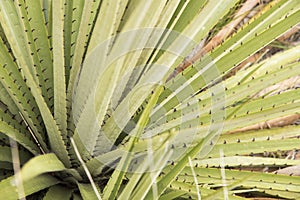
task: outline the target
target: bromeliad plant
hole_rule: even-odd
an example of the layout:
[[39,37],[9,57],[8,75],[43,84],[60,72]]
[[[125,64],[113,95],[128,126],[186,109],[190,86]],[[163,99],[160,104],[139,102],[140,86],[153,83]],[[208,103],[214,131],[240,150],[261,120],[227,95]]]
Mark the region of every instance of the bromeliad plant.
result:
[[275,54],[268,53],[257,62],[250,61],[257,53],[300,22],[300,0],[276,0],[268,2],[229,0],[158,0],[147,1],[135,0],[43,0],[0,0],[0,63],[0,199],[125,199],[156,199],[195,198],[202,199],[241,199],[249,197],[300,198],[300,177],[291,175],[299,173],[299,159],[285,159],[281,156],[270,157],[265,154],[275,154],[279,151],[291,152],[300,146],[298,126],[287,123],[281,128],[275,125],[298,115],[300,106],[300,91],[295,88],[282,90],[272,86],[300,75],[299,65],[300,45],[291,46]]

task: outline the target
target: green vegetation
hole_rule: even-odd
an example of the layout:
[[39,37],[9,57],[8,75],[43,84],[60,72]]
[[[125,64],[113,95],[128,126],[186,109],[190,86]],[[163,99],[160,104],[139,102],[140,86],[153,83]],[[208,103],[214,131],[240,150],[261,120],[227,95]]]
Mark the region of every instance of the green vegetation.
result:
[[85,199],[228,199],[269,198],[300,199],[300,163],[297,152],[300,146],[299,126],[295,123],[300,117],[300,92],[299,88],[300,66],[300,45],[299,40],[300,0],[275,0],[271,1],[237,0],[144,0],[0,0],[0,199]]

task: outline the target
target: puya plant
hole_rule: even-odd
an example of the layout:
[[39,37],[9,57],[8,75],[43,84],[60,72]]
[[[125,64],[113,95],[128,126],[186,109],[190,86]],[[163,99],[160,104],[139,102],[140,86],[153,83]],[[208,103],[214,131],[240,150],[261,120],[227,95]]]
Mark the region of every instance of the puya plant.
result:
[[[300,177],[292,175],[299,173],[299,160],[265,156],[280,151],[292,152],[300,147],[299,126],[288,124],[282,127],[273,126],[274,122],[298,115],[300,106],[299,89],[294,88],[284,90],[270,87],[300,75],[299,66],[300,45],[291,46],[277,53],[262,57],[259,62],[250,62],[233,75],[228,75],[250,58],[300,22],[300,0],[276,0],[268,2],[229,0],[155,0],[151,1],[131,0],[26,0],[0,0],[0,6],[0,84],[0,199],[177,199],[242,199],[254,197],[285,198],[289,199],[300,198]],[[267,173],[262,168],[270,168]],[[247,22],[242,22],[248,16]]]

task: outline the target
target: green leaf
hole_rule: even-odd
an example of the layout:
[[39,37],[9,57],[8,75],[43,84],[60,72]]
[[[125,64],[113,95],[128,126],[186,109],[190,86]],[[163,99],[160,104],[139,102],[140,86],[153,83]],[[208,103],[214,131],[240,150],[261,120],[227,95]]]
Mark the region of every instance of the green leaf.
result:
[[[19,116],[19,120],[25,120],[20,116],[20,112],[22,114],[41,145],[44,150],[47,151],[47,148],[43,139],[45,136],[42,132],[43,129],[41,123],[40,117],[40,113],[35,102],[34,98],[31,93],[29,89],[26,85],[18,69],[17,65],[13,62],[13,58],[9,55],[8,51],[4,45],[1,39],[0,44],[0,53],[2,69],[0,67],[1,77],[0,83],[1,81],[2,86],[6,91],[5,93],[9,95],[9,97],[6,97],[6,102],[10,99],[14,102],[8,102],[8,105],[13,106],[12,103],[14,103],[17,109],[13,114]],[[5,97],[0,97],[5,99]]]
[[122,158],[117,167],[117,168],[112,175],[112,177],[109,181],[104,190],[104,199],[112,198],[113,200],[117,195],[117,193],[121,184],[121,182],[127,170],[132,159],[133,153],[132,151],[136,142],[137,142],[141,135],[144,129],[144,128],[148,122],[149,118],[148,118],[150,113],[154,106],[157,101],[158,98],[161,93],[163,88],[160,86],[158,87],[157,87],[152,96],[150,100],[142,114],[137,124],[136,128],[131,136],[128,143],[129,143],[128,147],[127,147],[125,155]]
[[101,199],[101,197],[99,198],[100,197],[96,195],[91,184],[87,184],[77,183],[78,186],[82,197],[83,199],[84,200],[97,200]]
[[[174,63],[179,60],[177,56],[171,55],[169,53],[165,53],[155,64],[163,66],[171,66],[168,68],[162,68],[160,67],[152,68],[143,76],[139,82],[125,98],[119,105],[116,109],[112,114],[113,117],[109,118],[106,123],[103,127],[103,132],[109,132],[111,133],[107,136],[109,140],[114,142],[117,138],[122,130],[137,110],[149,95],[155,85],[160,83],[167,74],[169,70]],[[217,22],[217,18],[211,18],[207,17],[212,10],[216,12],[214,14],[220,17],[226,14],[230,7],[234,5],[236,1],[227,1],[221,5],[220,1],[212,1],[205,6],[205,11],[201,12],[182,33],[186,38],[178,37],[167,50],[171,52],[175,52],[180,55],[188,55],[187,52],[190,52],[195,44],[192,40],[193,39],[197,41],[201,40],[208,31],[209,28],[214,26]],[[198,28],[189,28],[192,26]],[[130,102],[135,102],[134,104],[130,104]],[[204,26],[204,30],[200,31]],[[157,107],[163,106],[162,104]],[[186,39],[190,38],[190,40]]]
[[25,164],[21,171],[23,181],[26,181],[31,179],[41,174],[49,172],[61,171],[65,169],[65,167],[61,161],[59,160],[55,154],[51,153],[52,154],[48,154],[37,156],[32,159]]
[[57,122],[61,132],[63,139],[66,139],[67,119],[66,96],[66,88],[64,60],[64,53],[63,48],[64,50],[63,21],[64,11],[63,0],[53,3],[53,19],[56,23],[53,23],[53,33],[54,31],[52,42],[53,40],[53,65],[54,87],[54,116]]
[[[287,64],[296,60],[300,50],[298,45],[289,51],[287,51],[283,54],[276,55],[263,64],[260,64],[244,71],[239,71],[237,75],[223,82],[225,88],[226,100],[224,107],[236,106],[236,104],[245,102],[253,95],[254,95],[263,89],[273,85],[296,75],[299,63]],[[176,111],[170,111],[158,120],[148,126],[147,129],[152,129],[151,132],[158,133],[157,129],[160,131],[176,126],[181,125],[189,120],[190,124],[199,124],[197,123],[192,123],[190,120],[198,117],[202,115],[209,115],[211,108],[211,98],[220,98],[220,92],[216,93],[213,91],[217,91],[216,86],[215,86],[211,88],[211,91],[202,92],[177,106]],[[212,93],[214,93],[215,97],[211,97]],[[162,129],[163,125],[165,129]]]
[[[181,171],[188,162],[188,157],[194,158],[193,157],[200,151],[203,146],[203,142],[204,142],[203,140],[200,142],[186,154],[181,159],[173,168],[172,171],[165,175],[162,179],[157,182],[157,195],[160,196],[165,190],[174,180],[175,178]],[[145,199],[153,199],[153,193],[152,193],[149,191],[146,196]]]
[[[28,45],[28,50],[30,54],[33,66],[32,69],[33,75],[41,89],[43,95],[48,106],[52,107],[53,104],[50,101],[52,94],[52,86],[53,88],[51,76],[49,76],[49,72],[51,72],[52,64],[49,45],[48,47],[47,43],[48,41],[45,32],[42,31],[46,28],[42,28],[43,23],[42,19],[42,13],[40,12],[34,11],[34,15],[32,9],[27,9],[30,5],[30,8],[37,8],[34,10],[40,10],[40,6],[36,2],[32,4],[26,5],[23,0],[19,0],[15,5],[16,9],[18,12],[20,21],[20,25],[23,29],[26,34],[24,38]],[[49,69],[44,66],[50,66]],[[41,45],[40,48],[36,45]],[[46,55],[48,57],[41,57]],[[46,50],[47,54],[44,53]]]
[[205,166],[212,167],[218,167],[222,165],[223,164],[220,162],[224,162],[224,166],[229,167],[249,166],[253,167],[258,166],[256,167],[263,166],[278,166],[299,165],[300,161],[296,160],[292,160],[276,158],[260,157],[240,156],[229,156],[223,158],[223,161],[219,158],[214,158],[199,160],[195,160],[194,159],[193,164],[200,167],[207,167]]
[[186,193],[185,191],[175,190],[171,191],[170,191],[163,195],[158,199],[163,200],[165,200],[174,199],[181,196],[185,195]]
[[[167,139],[161,144],[159,149],[153,149],[152,146],[153,145],[152,141],[148,141],[147,148],[147,152],[143,159],[141,163],[136,160],[132,161],[132,166],[129,167],[129,173],[126,174],[127,178],[129,175],[129,181],[126,185],[122,192],[118,198],[123,199],[127,199],[131,198],[142,199],[145,197],[147,191],[149,191],[151,187],[155,188],[157,179],[162,170],[166,165],[172,154],[172,151],[168,151],[169,147],[168,139],[169,141],[173,135],[171,133],[169,138]],[[138,166],[134,167],[135,163]]]
[[[276,10],[280,15],[281,17],[279,21],[278,18],[273,18],[273,23],[268,21],[268,23],[262,22],[262,26],[267,28],[261,32],[257,32],[254,28],[256,24],[250,24],[247,29],[249,33],[248,37],[243,38],[244,34],[237,34],[231,38],[225,43],[211,53],[205,56],[198,61],[194,63],[192,67],[184,71],[182,75],[170,82],[165,86],[170,90],[166,90],[161,96],[159,101],[160,105],[153,112],[152,117],[154,120],[158,117],[163,116],[168,111],[174,108],[178,103],[178,96],[182,99],[190,98],[191,96],[210,83],[215,81],[219,77],[230,69],[236,66],[255,52],[268,44],[286,31],[291,27],[297,24],[299,16],[299,7],[296,1],[292,1],[292,4],[286,3],[286,5],[281,7]],[[261,22],[260,20],[255,20],[256,23]],[[288,9],[290,11],[288,15],[286,13]],[[268,12],[268,16],[273,13]],[[173,94],[169,94],[171,90]]]
[[46,127],[52,149],[63,161],[68,167],[70,164],[68,154],[66,150],[66,147],[62,138],[61,133],[59,130],[55,120],[54,120],[51,112],[46,103],[44,98],[43,98],[41,90],[37,83],[36,77],[32,70],[27,68],[29,66],[33,66],[29,59],[28,61],[22,52],[28,52],[28,48],[26,47],[26,43],[24,40],[24,35],[20,34],[24,31],[18,29],[19,26],[14,26],[13,24],[19,21],[17,14],[13,14],[14,18],[9,17],[11,12],[17,12],[12,9],[12,5],[9,1],[5,0],[0,2],[0,10],[1,8],[0,16],[1,22],[5,21],[5,25],[6,33],[10,39],[10,44],[13,45],[13,51],[19,61],[22,68],[22,71],[27,80],[27,84],[31,89],[31,91],[39,108]]
[[[86,148],[90,155],[93,155],[97,142],[101,136],[100,129],[101,123],[105,116],[107,110],[111,102],[111,98],[119,76],[121,68],[118,61],[110,65],[95,69],[95,65],[99,62],[102,62],[101,58],[106,59],[99,56],[99,51],[94,51],[87,58],[77,84],[76,93],[73,97],[74,97],[74,101],[73,106],[76,131],[75,131],[82,143]],[[91,89],[88,90],[84,89],[87,87]],[[103,148],[107,145],[102,144]],[[84,100],[85,104],[82,106],[83,102]],[[109,145],[109,142],[105,142]],[[85,96],[85,99],[82,98]]]
[[246,142],[251,142],[254,137],[255,141],[257,141],[276,140],[280,140],[286,138],[290,138],[297,137],[299,134],[299,128],[300,127],[291,125],[291,126],[280,127],[268,129],[263,129],[250,131],[244,132],[239,132],[232,134],[227,134],[221,135],[218,144],[227,143],[235,143],[239,141]]
[[[73,23],[73,11],[74,7],[73,5],[74,1],[66,1],[64,0],[64,18],[63,16],[64,22],[63,24],[64,28],[63,34],[64,40],[64,46],[63,44],[64,50],[64,54],[65,82],[65,94],[67,90],[67,85],[68,85],[71,67],[71,63],[72,39],[72,35],[74,32],[72,31]],[[83,2],[81,1],[77,1],[77,4]],[[76,7],[76,2],[75,5]]]
[[227,156],[242,155],[258,153],[269,152],[274,152],[279,150],[286,151],[296,149],[300,142],[300,140],[298,139],[283,139],[281,140],[274,140],[243,142],[239,142],[228,144],[219,144],[215,145],[211,152],[206,156],[211,157],[218,157],[220,148],[224,151],[224,155]]
[[[224,186],[224,182],[226,183],[229,194],[235,194],[251,192],[263,192],[265,189],[268,193],[273,195],[277,194],[281,197],[287,197],[288,194],[292,196],[299,186],[299,177],[294,177],[283,175],[270,174],[258,172],[253,172],[242,170],[225,170],[224,174],[225,176],[220,175],[223,169],[205,168],[199,168],[197,167],[195,168],[199,185],[205,188],[207,184],[211,189],[218,188],[221,186]],[[192,172],[189,167],[186,167],[178,178],[176,178],[176,183],[180,183],[180,189],[182,189],[190,184],[190,187],[195,184],[194,179]],[[210,193],[209,196],[211,197],[217,194],[215,193]],[[222,189],[223,188],[219,189],[220,194]],[[274,190],[274,193],[270,192]],[[172,189],[174,188],[172,184]]]
[[28,181],[21,182],[21,188],[23,185],[24,189],[24,194],[23,196],[21,191],[20,189],[18,194],[18,190],[16,184],[16,180],[12,177],[9,178],[1,181],[0,184],[1,185],[0,190],[0,198],[2,199],[13,200],[23,198],[27,196],[42,190],[51,186],[60,183],[57,179],[52,176],[45,174],[36,177]]
[[72,190],[67,188],[68,187],[65,187],[61,185],[56,185],[51,187],[50,187],[43,199],[43,200],[47,200],[62,199],[66,199],[66,200],[71,198],[72,192]]
[[[195,185],[192,185],[192,184],[175,181],[173,181],[169,188],[173,190],[178,191],[184,192],[186,193],[188,197],[195,199],[199,198],[198,197],[198,196]],[[215,194],[215,190],[204,187],[200,187],[200,190],[201,198],[206,197],[210,195],[211,195]],[[245,199],[237,196],[234,196],[231,194],[229,195],[230,199],[238,200]],[[217,199],[221,200],[225,198],[223,196],[219,196],[219,197],[215,199]]]
[[35,157],[26,163],[21,170],[15,174],[15,175],[1,181],[0,184],[0,198],[8,197],[10,199],[17,199],[19,194],[20,199],[21,198],[31,194],[39,191],[43,189],[59,183],[57,179],[49,175],[45,174],[45,173],[61,171],[65,169],[64,165],[58,159],[54,154],[46,154]]
[[[0,146],[0,161],[8,162],[12,163],[14,162],[11,155],[11,147],[5,146]],[[23,164],[31,158],[31,155],[29,153],[19,149],[18,151],[20,155],[19,154],[20,159],[20,163]]]
[[0,146],[0,153],[1,151],[0,156],[0,161],[12,162],[11,153],[10,147],[4,147]]
[[[70,72],[69,84],[68,85],[67,96],[68,102],[72,102],[72,97],[74,90],[75,82],[77,77],[80,70],[86,48],[85,46],[85,42],[87,42],[87,36],[89,33],[89,25],[90,20],[93,21],[96,14],[95,12],[96,12],[98,5],[102,1],[98,0],[92,2],[84,1],[84,4],[81,18],[80,22],[80,26],[78,27],[78,31],[75,49],[74,52],[72,63],[72,68]],[[95,7],[93,11],[93,6],[95,6]],[[68,105],[69,108],[72,105]]]
[[30,151],[32,154],[37,155],[38,155],[40,151],[37,145],[31,140],[27,137],[21,133],[16,129],[7,124],[5,121],[1,120],[0,121],[0,132],[9,137],[13,139]]
[[36,71],[34,67],[32,58],[30,55],[30,48],[27,39],[24,25],[21,20],[21,11],[19,7],[20,6],[15,6],[16,2],[14,2],[7,0],[3,0],[5,1],[1,1],[0,6],[1,11],[0,14],[1,24],[5,33],[6,36],[11,46],[12,50],[14,54],[18,59],[18,64],[23,68],[28,68],[28,71],[34,79],[34,81],[38,82],[36,75]]

